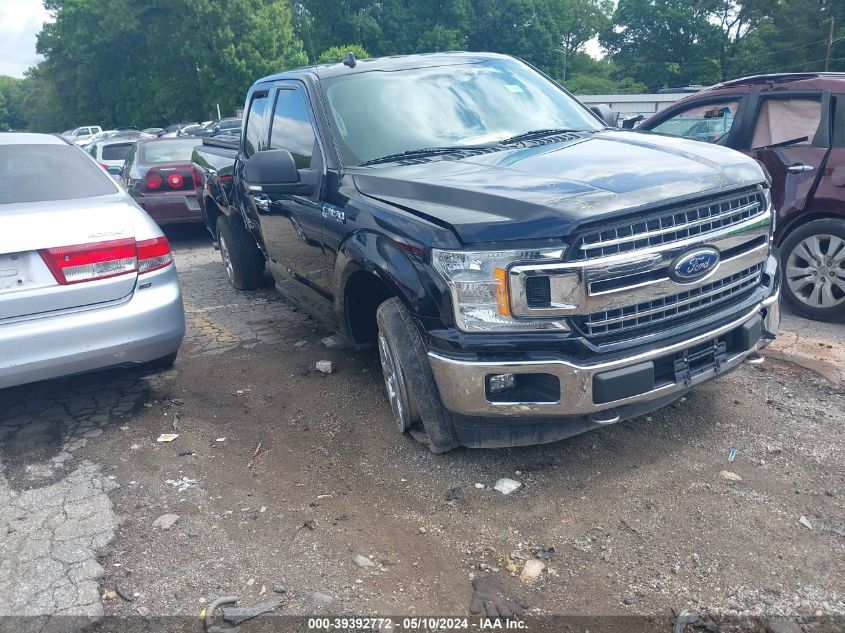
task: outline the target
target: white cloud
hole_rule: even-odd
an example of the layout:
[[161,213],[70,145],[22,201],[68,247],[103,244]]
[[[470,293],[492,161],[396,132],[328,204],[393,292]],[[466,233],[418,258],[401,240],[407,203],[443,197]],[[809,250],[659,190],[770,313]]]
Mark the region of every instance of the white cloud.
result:
[[41,30],[43,23],[51,19],[50,15],[44,8],[41,0],[0,0],[0,75],[8,75],[22,78],[24,71],[43,60],[35,51],[37,33]]

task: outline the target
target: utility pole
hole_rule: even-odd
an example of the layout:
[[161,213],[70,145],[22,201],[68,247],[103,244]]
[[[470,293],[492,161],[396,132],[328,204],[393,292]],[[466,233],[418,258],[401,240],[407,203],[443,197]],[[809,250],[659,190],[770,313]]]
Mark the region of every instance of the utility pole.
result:
[[562,85],[565,86],[566,76],[566,72],[567,52],[564,44],[562,43],[563,48],[559,48],[554,50],[562,53],[563,57],[563,66],[562,81]]
[[831,16],[830,21],[830,26],[827,47],[824,72],[828,72],[831,58],[831,53],[833,41],[834,30],[835,22],[835,18]]

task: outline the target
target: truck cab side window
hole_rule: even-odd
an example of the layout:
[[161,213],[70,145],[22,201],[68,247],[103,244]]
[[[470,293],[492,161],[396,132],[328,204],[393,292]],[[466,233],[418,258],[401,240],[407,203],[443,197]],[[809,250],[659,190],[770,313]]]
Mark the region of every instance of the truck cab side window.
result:
[[267,91],[253,95],[245,129],[244,152],[247,158],[251,157],[255,152],[267,149],[267,126],[265,120],[266,112],[269,100]]
[[281,149],[290,151],[298,169],[307,169],[312,167],[312,157],[318,150],[307,103],[302,93],[295,89],[283,89],[278,92],[274,112],[270,140],[270,149]]

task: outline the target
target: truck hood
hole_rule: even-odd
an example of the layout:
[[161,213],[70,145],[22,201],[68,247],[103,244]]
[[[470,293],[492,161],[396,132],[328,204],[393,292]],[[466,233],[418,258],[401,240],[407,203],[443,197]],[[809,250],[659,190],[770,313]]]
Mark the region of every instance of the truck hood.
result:
[[388,164],[356,169],[353,177],[359,193],[395,205],[442,225],[449,225],[463,244],[521,239],[565,237],[576,225],[625,210],[644,210],[681,198],[705,196],[763,182],[765,177],[757,162],[742,154],[723,147],[678,138],[638,132],[607,131],[579,134],[576,139],[548,145],[499,151],[456,160],[433,160],[422,164],[400,165]]

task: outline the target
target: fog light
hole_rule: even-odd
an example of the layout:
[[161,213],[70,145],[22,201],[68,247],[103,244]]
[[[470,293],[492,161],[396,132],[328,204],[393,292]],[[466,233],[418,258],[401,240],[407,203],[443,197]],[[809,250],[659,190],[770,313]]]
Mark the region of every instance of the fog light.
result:
[[488,392],[492,394],[501,392],[515,387],[516,383],[516,378],[514,374],[499,374],[495,375],[488,375],[487,380]]

